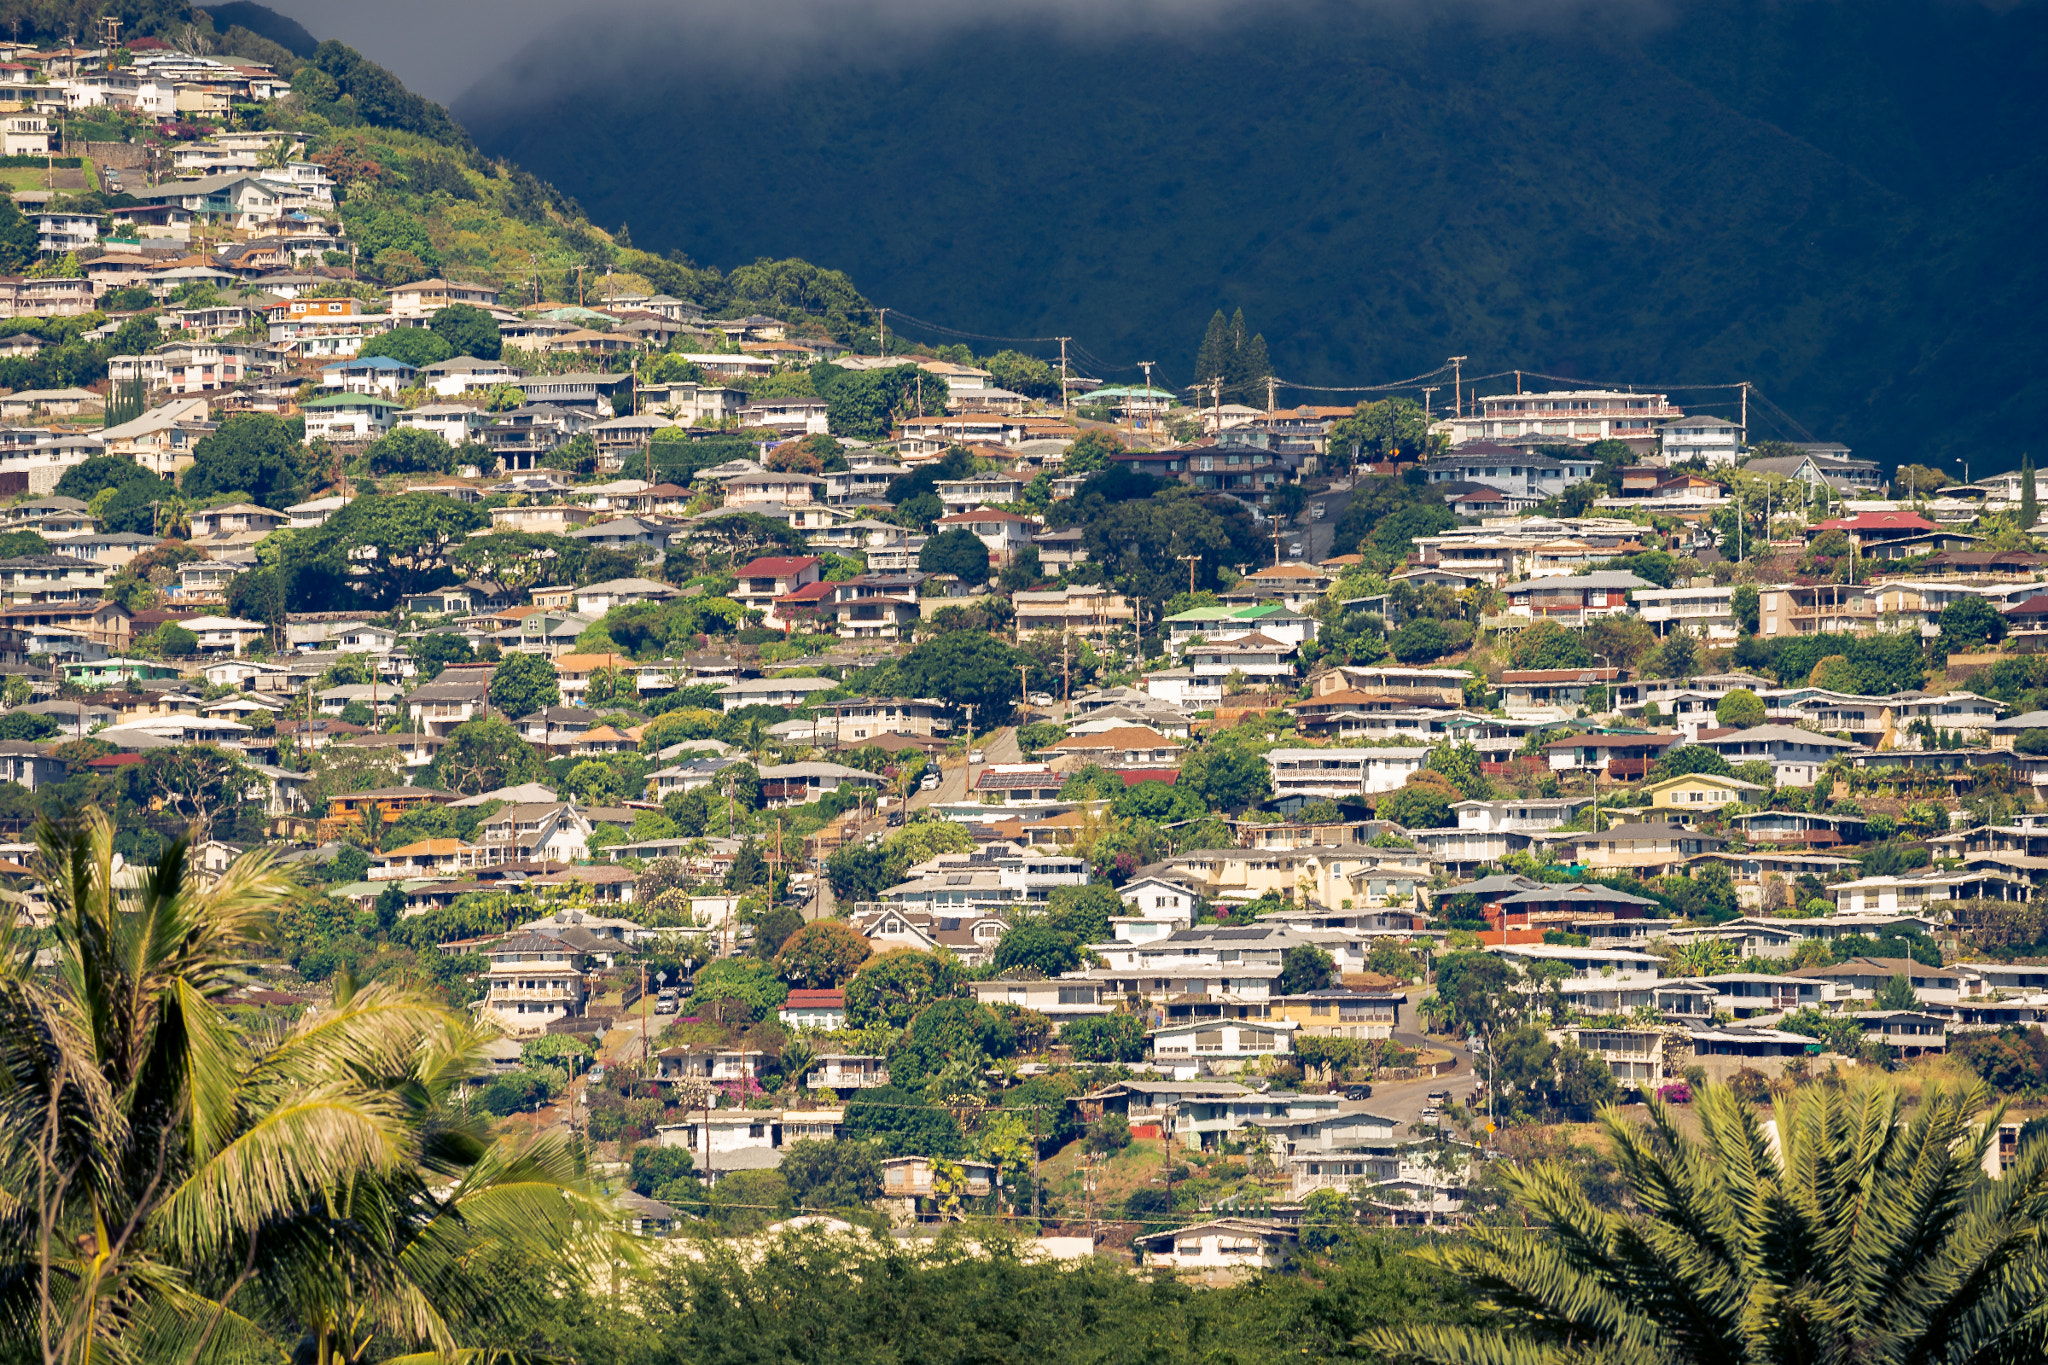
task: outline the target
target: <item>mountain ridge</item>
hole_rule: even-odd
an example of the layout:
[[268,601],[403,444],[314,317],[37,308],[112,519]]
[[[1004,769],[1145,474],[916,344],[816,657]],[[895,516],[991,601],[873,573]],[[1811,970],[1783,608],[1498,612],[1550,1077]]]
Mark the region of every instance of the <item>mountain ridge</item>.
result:
[[[2041,7],[1997,13],[1895,0],[1869,5],[1746,3],[1678,6],[1673,22],[1589,29],[1584,19],[1510,32],[1455,18],[1384,20],[1330,5],[1305,7],[1309,28],[1233,31],[1159,46],[1142,68],[1112,40],[1092,49],[998,28],[928,40],[901,66],[863,61],[739,81],[687,66],[637,79],[675,54],[652,39],[635,46],[650,67],[626,64],[560,98],[512,73],[506,84],[531,94],[514,114],[471,99],[454,108],[484,146],[563,186],[600,222],[628,221],[637,242],[726,266],[762,253],[829,261],[901,315],[988,334],[1073,335],[1108,362],[1154,359],[1180,384],[1213,309],[1243,307],[1289,380],[1328,384],[1384,382],[1469,353],[1468,372],[1520,367],[1619,383],[1751,379],[1805,429],[1885,460],[2018,462],[2005,439],[2035,387],[2021,357],[2044,282],[2024,239],[2043,158],[2011,130],[2040,123]],[[681,191],[648,195],[650,177]]]

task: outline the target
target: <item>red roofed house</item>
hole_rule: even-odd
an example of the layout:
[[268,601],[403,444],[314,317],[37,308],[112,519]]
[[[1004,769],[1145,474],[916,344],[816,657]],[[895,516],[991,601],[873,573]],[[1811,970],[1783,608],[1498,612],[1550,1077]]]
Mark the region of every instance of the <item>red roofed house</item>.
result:
[[2013,624],[2014,629],[2038,630],[2048,627],[2048,594],[2032,597],[2003,610],[2002,615]]
[[[1459,495],[1450,502],[1449,506],[1454,515],[1462,517],[1479,517],[1503,514],[1511,509],[1507,495],[1490,487],[1478,487]],[[1522,506],[1531,505],[1533,500],[1524,499]]]
[[780,628],[786,631],[799,624],[816,629],[823,607],[832,600],[838,584],[821,580],[810,583],[774,599],[763,623],[771,628]]
[[793,989],[779,1011],[779,1020],[786,1025],[796,1025],[808,1028],[836,1030],[845,1028],[846,1019],[845,992],[840,989]]
[[[1862,512],[1853,516],[1840,516],[1806,528],[1806,545],[1834,529],[1844,533],[1861,553],[1880,559],[1898,559],[1938,548],[1970,548],[1976,537],[1948,531],[1958,542],[1955,547],[1924,542],[1920,539],[1943,529],[1911,512]],[[1913,546],[1909,552],[1904,550],[1909,541]]]
[[738,584],[730,596],[744,606],[772,614],[775,600],[822,578],[822,562],[817,556],[783,556],[758,558],[737,571]]
[[1040,528],[1033,520],[1008,512],[984,507],[943,517],[937,523],[940,532],[963,527],[977,536],[989,550],[992,566],[999,569],[1008,566],[1031,541],[1032,534]]

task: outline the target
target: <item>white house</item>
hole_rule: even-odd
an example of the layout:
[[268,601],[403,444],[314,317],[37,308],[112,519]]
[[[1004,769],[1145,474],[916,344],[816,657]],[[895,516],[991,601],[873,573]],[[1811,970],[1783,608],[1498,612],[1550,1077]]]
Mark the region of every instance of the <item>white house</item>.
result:
[[478,442],[482,431],[490,422],[489,416],[479,408],[454,404],[430,404],[404,411],[397,419],[399,425],[416,427],[439,437],[452,447]]
[[1237,1071],[1263,1058],[1292,1054],[1292,1035],[1296,1027],[1292,1022],[1221,1018],[1205,1018],[1167,1025],[1148,1032],[1153,1066],[1178,1080],[1193,1080],[1203,1075]]

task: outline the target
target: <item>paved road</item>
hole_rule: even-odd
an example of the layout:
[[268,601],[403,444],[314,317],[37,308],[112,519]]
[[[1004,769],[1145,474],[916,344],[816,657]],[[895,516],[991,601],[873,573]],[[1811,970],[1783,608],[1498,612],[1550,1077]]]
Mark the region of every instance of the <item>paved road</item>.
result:
[[[940,801],[959,801],[967,798],[967,760],[963,759],[940,759],[942,779],[938,787],[913,793],[908,803],[910,809],[920,809]],[[989,764],[1020,762],[1022,757],[1014,728],[1006,727],[976,738],[973,746],[982,752],[984,762],[974,765],[976,775]]]
[[1355,550],[1355,546],[1338,547],[1333,544],[1335,527],[1345,514],[1353,492],[1348,479],[1318,496],[1311,496],[1311,503],[1320,501],[1325,507],[1325,518],[1314,521],[1305,509],[1300,524],[1303,529],[1304,558],[1311,563]]

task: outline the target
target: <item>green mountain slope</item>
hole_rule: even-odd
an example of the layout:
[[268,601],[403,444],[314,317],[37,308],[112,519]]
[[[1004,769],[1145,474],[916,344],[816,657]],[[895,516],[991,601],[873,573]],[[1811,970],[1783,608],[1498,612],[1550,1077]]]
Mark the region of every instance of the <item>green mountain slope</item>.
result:
[[[1185,384],[1203,325],[1218,305],[1244,308],[1282,375],[1305,384],[1386,380],[1468,354],[1467,372],[1521,367],[1594,380],[1703,383],[1749,377],[1810,431],[1887,460],[1969,458],[1975,471],[2018,460],[2011,436],[2035,388],[2029,341],[2045,291],[2037,252],[2027,250],[2042,180],[2044,7],[2005,10],[1917,1],[1679,4],[1668,23],[1634,23],[1610,10],[1518,31],[1440,12],[1425,22],[1378,7],[1311,4],[1186,39],[1100,37],[1077,42],[1014,28],[980,27],[916,44],[911,56],[724,77],[650,35],[608,47],[599,73],[552,42],[494,84],[517,103],[457,102],[481,146],[559,184],[600,222],[629,222],[636,243],[727,266],[762,255],[800,255],[844,269],[876,303],[976,333],[1079,336],[1089,369],[1116,380],[1145,358]],[[580,73],[558,95],[550,69]]]

